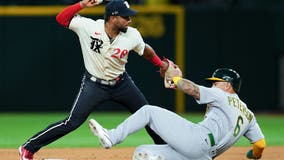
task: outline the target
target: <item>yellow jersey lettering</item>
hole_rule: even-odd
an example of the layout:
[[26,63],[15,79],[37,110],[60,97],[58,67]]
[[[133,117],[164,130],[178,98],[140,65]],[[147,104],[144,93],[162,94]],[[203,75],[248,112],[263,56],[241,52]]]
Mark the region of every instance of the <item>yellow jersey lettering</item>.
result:
[[228,100],[229,106],[232,106],[240,110],[240,112],[242,112],[245,116],[249,122],[251,121],[253,116],[252,115],[248,110],[247,108],[241,100],[233,97],[228,97]]

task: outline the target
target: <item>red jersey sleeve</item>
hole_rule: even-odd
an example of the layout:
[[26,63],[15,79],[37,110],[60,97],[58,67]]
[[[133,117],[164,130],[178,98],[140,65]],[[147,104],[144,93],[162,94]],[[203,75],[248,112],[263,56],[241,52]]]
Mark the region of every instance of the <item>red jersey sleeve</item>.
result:
[[65,27],[68,27],[70,23],[72,18],[73,18],[75,14],[79,12],[82,8],[80,4],[80,2],[79,2],[75,4],[74,4],[70,6],[69,6],[59,13],[56,17],[56,21],[61,25]]

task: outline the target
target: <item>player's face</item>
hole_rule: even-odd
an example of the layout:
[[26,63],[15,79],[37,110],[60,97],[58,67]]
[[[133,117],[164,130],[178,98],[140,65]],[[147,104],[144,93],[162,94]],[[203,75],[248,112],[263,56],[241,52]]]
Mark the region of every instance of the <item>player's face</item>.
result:
[[213,83],[213,87],[214,86],[223,90],[225,90],[225,91],[229,89],[231,85],[230,84],[229,82],[223,82],[217,81]]
[[120,30],[122,32],[126,32],[129,25],[132,21],[131,20],[130,16],[116,16],[116,19],[115,24],[118,30]]

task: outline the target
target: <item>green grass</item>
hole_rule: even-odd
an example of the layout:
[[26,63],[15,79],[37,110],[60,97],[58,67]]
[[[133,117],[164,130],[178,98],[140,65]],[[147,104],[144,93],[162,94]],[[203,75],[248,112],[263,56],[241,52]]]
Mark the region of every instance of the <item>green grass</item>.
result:
[[[50,124],[66,117],[66,113],[0,113],[0,148],[15,148],[23,143],[31,136],[39,131],[43,129]],[[90,132],[86,121],[81,127],[60,139],[47,146],[48,147],[58,148],[63,147],[99,147],[98,140]],[[278,116],[266,115],[262,114],[260,115],[256,115],[259,123],[266,137],[267,144],[271,146],[277,146],[284,145],[284,137],[283,139],[284,131],[283,123],[284,121],[284,116]],[[91,114],[89,118],[92,117],[99,121],[106,128],[110,129],[116,126],[126,118],[130,114],[124,113],[95,113]],[[118,147],[135,146],[148,143],[153,143],[149,136],[144,129],[130,136],[122,143],[117,146]],[[194,122],[202,121],[203,115],[201,114],[189,114],[191,113],[182,115],[182,116]],[[243,138],[235,146],[245,146],[249,145],[249,141]]]
[[[20,113],[16,114],[6,113],[0,113],[0,148],[13,148],[17,147],[23,143],[34,134],[48,126],[50,124],[60,120],[64,119],[67,114],[65,113]],[[89,130],[88,126],[87,121],[76,130],[58,140],[47,146],[48,147],[88,147],[99,146],[98,140],[93,136]],[[124,120],[129,114],[125,113],[94,113],[88,118],[93,117],[97,120],[104,125],[105,128],[110,128],[114,127]],[[128,137],[127,140],[117,146],[132,146],[136,144],[142,144],[142,142],[149,143],[153,143],[151,139],[147,135],[144,129]]]

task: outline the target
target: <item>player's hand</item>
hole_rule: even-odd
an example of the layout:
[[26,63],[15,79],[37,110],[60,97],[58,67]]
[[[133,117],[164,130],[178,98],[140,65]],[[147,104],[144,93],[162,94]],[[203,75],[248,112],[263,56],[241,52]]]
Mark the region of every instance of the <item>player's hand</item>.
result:
[[178,66],[171,61],[167,59],[162,60],[169,64],[167,66],[167,67],[164,71],[160,71],[161,76],[165,77],[164,78],[164,84],[165,88],[167,88],[176,89],[177,87],[173,82],[173,77],[182,77],[182,73]]
[[165,57],[162,61],[162,66],[160,67],[160,71],[159,71],[161,76],[164,77],[165,77],[166,73],[170,73],[168,72],[172,70],[172,68],[177,68],[177,65],[170,60],[166,58]]
[[98,5],[104,1],[102,0],[82,0],[80,3],[83,8],[90,7],[94,7],[92,6]]
[[177,89],[177,87],[174,83],[172,78],[169,78],[165,77],[164,80],[164,87],[167,88],[173,89]]
[[258,157],[253,156],[253,152],[252,149],[248,151],[246,157],[249,159],[257,160],[261,158],[261,157],[262,156]]
[[159,71],[161,76],[164,77],[165,76],[165,72],[166,72],[169,66],[169,62],[168,59],[164,58],[162,61],[162,66],[160,67],[160,71]]

